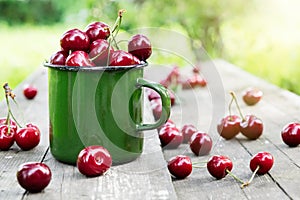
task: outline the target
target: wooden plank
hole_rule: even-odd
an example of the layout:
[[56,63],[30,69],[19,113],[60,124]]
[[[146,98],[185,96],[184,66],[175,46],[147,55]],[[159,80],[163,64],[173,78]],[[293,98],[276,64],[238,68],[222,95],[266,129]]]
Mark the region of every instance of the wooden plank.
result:
[[[296,188],[299,184],[298,160],[296,150],[283,146],[280,136],[280,131],[284,124],[296,118],[289,113],[295,113],[293,110],[294,103],[286,113],[283,106],[279,107],[278,105],[286,105],[288,101],[296,102],[300,102],[300,99],[278,88],[222,60],[216,60],[212,62],[202,63],[201,67],[201,71],[208,82],[209,87],[186,91],[178,91],[177,94],[180,100],[177,105],[173,107],[171,117],[176,123],[180,127],[186,123],[192,123],[200,130],[206,131],[212,136],[214,143],[213,149],[209,156],[201,157],[197,157],[192,154],[187,144],[182,144],[179,149],[171,150],[163,150],[166,160],[175,155],[181,154],[190,155],[193,161],[206,160],[212,155],[217,154],[223,154],[228,156],[232,159],[234,166],[233,172],[238,176],[244,180],[250,179],[251,173],[249,165],[251,156],[261,150],[268,151],[274,155],[275,159],[275,163],[273,168],[268,175],[261,176],[256,176],[252,184],[248,187],[244,189],[240,189],[240,184],[236,182],[229,177],[217,181],[210,177],[206,169],[195,169],[189,178],[182,180],[174,180],[173,183],[179,198],[195,199],[201,197],[209,199],[261,199],[266,198],[285,199],[296,198],[299,194]],[[265,129],[264,134],[260,139],[253,141],[246,140],[241,134],[235,139],[227,141],[219,137],[216,131],[216,123],[223,116],[228,113],[227,108],[230,97],[229,91],[235,91],[237,95],[244,113],[254,113],[264,121]],[[262,89],[265,93],[263,99],[258,105],[251,107],[246,106],[243,102],[241,98],[242,91],[250,86],[256,86]],[[169,72],[166,72],[154,77],[156,81],[160,80]],[[182,73],[186,77],[191,70],[183,68]],[[158,68],[149,73],[157,74]],[[295,180],[291,180],[292,174],[295,174]],[[275,99],[280,94],[279,103]],[[171,69],[164,69],[167,71]]]
[[[0,199],[83,199],[176,199],[176,194],[166,167],[166,163],[161,150],[156,130],[145,132],[145,142],[143,154],[136,160],[130,163],[112,167],[104,176],[93,178],[87,178],[79,173],[76,167],[69,165],[63,164],[55,160],[48,151],[44,162],[49,166],[52,171],[53,176],[49,185],[43,192],[35,194],[25,193],[23,189],[18,185],[15,175],[18,165],[27,161],[40,161],[45,153],[48,146],[48,129],[47,76],[46,69],[41,69],[33,75],[14,90],[17,95],[17,99],[19,103],[19,108],[24,113],[16,116],[22,118],[22,122],[32,122],[36,124],[41,128],[42,134],[42,142],[38,147],[30,151],[25,152],[21,151],[15,146],[10,150],[6,152],[0,152],[0,182],[1,188]],[[22,94],[23,85],[27,83],[32,83],[38,87],[39,92],[35,99],[31,101],[26,100]],[[147,121],[153,120],[149,105],[146,103],[145,116]],[[5,107],[2,101],[0,109]],[[13,111],[18,110],[14,105]],[[1,109],[2,116],[5,110]]]

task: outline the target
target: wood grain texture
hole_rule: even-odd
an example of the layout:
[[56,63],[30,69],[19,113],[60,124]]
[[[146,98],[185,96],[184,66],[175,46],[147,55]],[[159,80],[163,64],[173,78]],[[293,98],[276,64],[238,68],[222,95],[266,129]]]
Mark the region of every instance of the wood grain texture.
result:
[[[163,156],[156,130],[144,132],[145,138],[144,152],[138,159],[130,163],[112,167],[105,175],[93,178],[88,178],[78,172],[76,167],[58,162],[52,156],[50,152],[47,153],[44,161],[52,171],[52,179],[48,187],[40,193],[34,194],[26,193],[18,184],[16,178],[16,172],[19,165],[28,161],[40,161],[45,154],[48,146],[48,93],[47,73],[46,69],[40,69],[17,87],[14,91],[17,97],[18,106],[13,105],[13,111],[17,117],[23,123],[32,122],[40,127],[42,134],[41,143],[35,149],[28,151],[22,151],[15,145],[8,151],[0,152],[0,199],[26,199],[30,200],[35,199],[81,199],[176,199],[176,194],[166,167],[166,163]],[[38,87],[38,94],[34,100],[29,100],[25,99],[22,93],[24,84],[33,84]],[[145,103],[145,121],[153,121],[153,118],[149,104]],[[4,118],[6,114],[5,103],[1,101],[0,109],[0,113]]]
[[[234,163],[233,173],[244,180],[248,180],[252,173],[249,168],[249,163],[252,156],[260,151],[268,151],[274,156],[275,160],[274,166],[269,173],[263,176],[255,176],[251,185],[243,189],[240,188],[240,183],[228,176],[221,180],[215,180],[210,176],[205,167],[198,169],[193,169],[193,173],[187,178],[183,180],[172,179],[179,199],[293,199],[298,199],[300,196],[298,188],[300,183],[299,156],[299,147],[295,148],[290,148],[284,144],[281,139],[281,131],[284,125],[290,122],[299,121],[298,109],[300,106],[300,97],[287,91],[283,90],[232,65],[222,60],[214,60],[213,62],[200,63],[200,70],[203,76],[208,82],[207,88],[197,88],[193,90],[180,90],[175,94],[178,98],[177,104],[172,109],[172,113],[171,118],[180,129],[185,124],[194,124],[197,128],[210,134],[213,139],[214,144],[210,155],[198,157],[193,154],[190,149],[188,144],[183,144],[177,149],[170,150],[164,148],[164,155],[167,160],[176,155],[182,154],[190,156],[194,162],[201,161],[206,161],[211,155],[220,154],[229,156]],[[228,105],[230,98],[229,91],[234,91],[244,114],[254,114],[263,120],[264,126],[264,131],[262,136],[258,140],[250,141],[240,134],[234,139],[228,141],[219,137],[216,129],[217,123],[223,116],[228,114]],[[249,87],[259,87],[264,93],[263,99],[256,106],[247,106],[242,99],[242,92]],[[171,67],[164,67],[165,73],[158,73],[158,68],[149,70],[148,77],[154,77],[154,80],[159,81],[171,70]],[[192,69],[184,68],[181,72],[183,77],[190,76]],[[236,107],[232,111],[238,114]]]

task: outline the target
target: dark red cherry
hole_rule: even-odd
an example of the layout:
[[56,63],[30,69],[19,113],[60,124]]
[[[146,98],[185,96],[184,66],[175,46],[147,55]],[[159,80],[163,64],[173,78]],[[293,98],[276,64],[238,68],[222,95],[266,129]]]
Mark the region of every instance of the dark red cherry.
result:
[[12,145],[13,145],[15,140],[14,141],[14,136],[15,132],[14,129],[11,128],[9,129],[8,125],[0,125],[0,150],[4,151],[9,150]]
[[217,130],[220,135],[221,136],[227,140],[229,140],[235,137],[240,131],[240,125],[241,121],[240,117],[239,117],[235,115],[229,115],[221,119],[217,126]]
[[266,174],[272,167],[274,162],[274,158],[273,157],[270,153],[266,152],[259,152],[251,158],[250,164],[250,168],[253,173],[258,167],[259,167],[258,171],[256,173],[260,175]]
[[178,155],[176,156],[171,158],[168,162],[168,169],[171,174],[175,177],[179,179],[183,179],[187,177],[191,174],[192,170],[192,164],[191,160],[189,156],[182,155]]
[[170,149],[174,149],[178,147],[182,142],[183,141],[183,137],[182,134],[178,128],[169,126],[164,126],[166,127],[162,127],[159,131],[159,138],[161,142],[161,146],[164,148]]
[[99,176],[103,174],[111,167],[112,163],[112,159],[110,154],[107,149],[103,148],[105,147],[94,145],[96,146],[89,146],[80,151],[77,161],[77,167],[80,172],[84,175],[89,176],[87,177]]
[[293,123],[287,123],[289,124],[285,125],[281,132],[281,136],[284,143],[291,147],[295,147],[299,145],[300,143],[300,123],[296,122],[291,122]]
[[198,131],[191,136],[190,141],[190,148],[195,155],[199,156],[208,155],[212,148],[212,140],[210,136],[206,133]]
[[183,126],[181,130],[183,137],[183,143],[187,143],[191,140],[190,139],[195,132],[197,132],[197,128],[193,125],[191,124],[187,124]]
[[90,46],[90,51],[89,55],[90,59],[92,59],[96,66],[106,66],[110,63],[108,63],[108,59],[110,55],[113,51],[113,49],[109,44],[107,40],[102,39],[98,39],[94,41],[93,41]]
[[108,25],[106,23],[102,22],[93,22],[89,24],[88,24],[86,28],[85,27],[85,32],[88,36],[91,42],[92,42],[98,39],[104,39],[106,40],[110,35],[110,29]]
[[254,140],[258,138],[262,135],[263,131],[263,124],[262,120],[253,115],[246,115],[244,120],[241,121],[240,125],[240,129],[241,133],[249,139]]
[[40,130],[35,126],[31,124],[30,124],[25,127],[19,129],[17,133],[15,135],[15,137],[14,137],[17,144],[22,150],[28,150],[32,149],[38,145],[40,141]]
[[67,57],[65,65],[68,66],[81,66],[88,67],[95,66],[95,65],[90,59],[88,53],[87,53],[83,51],[74,51]]
[[207,167],[208,171],[211,175],[217,179],[221,179],[225,177],[228,173],[228,171],[231,171],[233,167],[232,161],[226,156],[220,155],[215,155],[211,157],[207,163]]
[[49,63],[55,65],[65,65],[66,60],[69,54],[67,51],[61,50],[59,51],[58,51],[52,54],[49,60]]
[[35,86],[29,85],[25,87],[23,91],[24,96],[28,99],[30,100],[35,98],[34,97],[37,95],[38,90]]
[[21,165],[19,167],[16,174],[18,182],[24,189],[30,192],[34,193],[42,191],[43,189],[47,187],[51,180],[51,178],[52,174],[50,169],[46,164],[42,163],[29,162]]
[[110,58],[110,66],[127,66],[140,64],[140,61],[137,59],[131,54],[125,51],[121,50],[116,50],[112,52]]
[[139,60],[144,61],[148,59],[152,53],[152,49],[150,41],[146,36],[141,34],[137,34],[137,35],[132,36],[128,43],[128,52],[137,57]]
[[78,29],[72,29],[70,30],[65,32],[62,36],[60,40],[60,44],[63,50],[67,52],[71,51],[75,51],[79,50],[83,51],[87,51],[89,50],[90,42],[88,35],[84,32]]
[[[15,134],[16,133],[18,128],[16,122],[14,122],[14,121],[10,119],[9,122],[10,120],[10,128],[14,130]],[[3,125],[8,125],[7,119],[5,118],[1,118],[0,121],[0,126]]]

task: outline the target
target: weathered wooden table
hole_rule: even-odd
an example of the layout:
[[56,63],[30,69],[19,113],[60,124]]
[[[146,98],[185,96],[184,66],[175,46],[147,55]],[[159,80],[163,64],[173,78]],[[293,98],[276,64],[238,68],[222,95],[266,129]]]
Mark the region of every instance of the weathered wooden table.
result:
[[[79,173],[76,167],[60,163],[53,158],[50,152],[46,152],[48,145],[48,120],[47,73],[46,69],[40,69],[17,87],[14,91],[17,95],[17,99],[20,108],[13,108],[15,114],[23,123],[32,122],[40,127],[42,134],[41,143],[35,149],[28,151],[22,151],[15,145],[8,151],[0,151],[0,199],[91,199],[227,199],[300,199],[300,151],[300,147],[290,148],[282,142],[280,132],[284,125],[290,122],[300,120],[299,110],[300,106],[300,97],[289,92],[281,89],[249,74],[240,69],[221,60],[201,64],[201,70],[208,82],[208,86],[204,88],[199,88],[192,90],[183,90],[176,93],[177,103],[172,108],[171,118],[179,128],[188,123],[194,124],[198,129],[208,132],[213,139],[213,148],[209,156],[196,157],[192,154],[187,143],[174,150],[161,149],[158,137],[157,131],[145,131],[145,140],[144,153],[136,160],[130,163],[113,167],[103,176],[92,178],[87,178]],[[166,160],[178,154],[190,155],[193,161],[204,161],[214,154],[226,155],[231,158],[234,166],[232,172],[244,180],[249,179],[252,173],[249,168],[249,163],[251,156],[260,151],[268,151],[274,156],[275,160],[274,166],[268,174],[261,176],[256,176],[250,186],[241,189],[240,184],[228,176],[220,180],[216,180],[210,176],[205,168],[195,168],[190,176],[182,181],[171,178],[166,167]],[[229,91],[235,91],[244,114],[253,113],[264,121],[264,133],[260,138],[254,141],[250,141],[239,135],[234,139],[227,141],[219,137],[216,130],[216,123],[228,112],[227,107],[229,99]],[[29,161],[39,161],[46,155],[44,162],[52,169],[52,180],[48,187],[40,193],[34,194],[25,192],[18,184],[16,178],[16,172],[19,165]],[[262,101],[251,107],[245,105],[241,99],[241,92],[248,86],[256,86],[263,90],[264,94]],[[164,77],[169,69],[151,66],[146,69],[145,76],[157,82]],[[35,99],[30,101],[25,99],[22,94],[23,86],[28,83],[36,85],[39,91]],[[0,109],[1,116],[6,117],[5,103],[1,102]],[[147,120],[153,120],[148,109],[148,114],[144,114]]]

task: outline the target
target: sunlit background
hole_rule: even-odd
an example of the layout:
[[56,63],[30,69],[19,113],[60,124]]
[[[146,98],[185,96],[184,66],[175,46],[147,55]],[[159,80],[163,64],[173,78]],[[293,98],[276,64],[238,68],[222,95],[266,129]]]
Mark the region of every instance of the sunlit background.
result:
[[[271,82],[296,93],[300,94],[300,89],[298,82],[298,76],[300,76],[300,11],[300,0],[254,0],[249,2],[242,0],[185,0],[132,0],[110,1],[88,0],[82,1],[62,0],[0,0],[0,82],[9,82],[13,88],[34,71],[41,67],[43,62],[54,52],[60,49],[59,42],[60,36],[69,29],[74,28],[84,29],[89,22],[97,20],[107,22],[110,26],[114,23],[118,9],[123,8],[127,10],[124,16],[122,27],[124,32],[143,27],[159,27],[173,30],[185,35],[192,40],[186,42],[183,48],[188,47],[196,60],[207,59],[197,55],[199,48],[204,47],[212,59],[221,58]],[[174,65],[175,64],[184,67],[187,63],[175,56],[168,56],[155,52],[149,62]],[[169,39],[161,35],[160,40]]]

